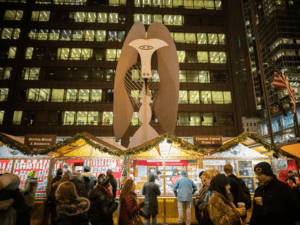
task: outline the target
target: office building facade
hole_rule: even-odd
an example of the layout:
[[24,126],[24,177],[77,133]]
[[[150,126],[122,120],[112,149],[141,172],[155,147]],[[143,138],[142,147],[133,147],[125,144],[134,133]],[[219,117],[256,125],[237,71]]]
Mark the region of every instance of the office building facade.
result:
[[[154,21],[161,22],[167,26],[175,42],[180,66],[179,78],[180,82],[178,118],[175,134],[190,141],[194,135],[221,135],[225,137],[233,137],[242,132],[242,124],[235,101],[237,96],[235,70],[235,66],[232,58],[234,53],[230,45],[230,29],[228,25],[229,9],[226,1],[212,0],[111,0],[107,1],[85,0],[0,0],[0,31],[1,36],[0,45],[0,131],[17,136],[28,134],[55,134],[59,137],[69,137],[79,132],[86,131],[98,137],[113,137],[113,109],[114,79],[117,62],[126,36],[134,22],[142,21],[146,27]],[[130,127],[120,142],[125,146],[128,145],[130,138],[140,125],[136,111],[133,115]],[[154,114],[151,123],[160,135],[164,132]],[[155,79],[159,80],[155,66],[152,70]]]

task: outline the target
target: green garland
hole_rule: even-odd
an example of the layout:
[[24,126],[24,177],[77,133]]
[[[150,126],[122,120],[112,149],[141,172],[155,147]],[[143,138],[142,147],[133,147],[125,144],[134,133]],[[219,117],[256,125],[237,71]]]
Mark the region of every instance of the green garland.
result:
[[233,140],[228,142],[228,143],[223,145],[219,148],[218,148],[217,152],[222,152],[227,151],[232,148],[236,147],[238,144],[247,140],[247,138],[251,138],[252,139],[263,146],[267,151],[272,152],[274,157],[278,157],[281,152],[280,148],[273,146],[263,140],[258,136],[250,132],[245,132],[237,137]]
[[196,152],[199,153],[207,155],[208,154],[206,150],[202,148],[198,148],[198,147],[189,143],[185,141],[180,138],[175,137],[174,135],[164,134],[157,139],[147,144],[142,147],[138,148],[130,148],[124,151],[124,155],[134,155],[139,154],[143,152],[146,152],[154,148],[166,139],[171,140],[174,144],[179,145],[180,148],[186,150],[191,150]]
[[31,148],[14,141],[11,141],[1,135],[0,136],[0,141],[4,143],[8,147],[21,151],[24,155],[45,155],[51,152],[55,152],[61,148],[76,142],[77,140],[82,139],[86,141],[86,143],[101,152],[120,157],[124,155],[126,156],[131,155],[136,155],[141,153],[146,152],[154,148],[166,139],[170,140],[181,148],[185,150],[191,150],[203,154],[207,154],[206,150],[202,148],[199,148],[196,146],[186,142],[183,140],[172,135],[166,134],[161,135],[158,139],[147,144],[140,148],[130,148],[124,151],[120,151],[101,146],[101,145],[96,143],[87,136],[83,134],[79,133],[72,137],[65,140],[55,145],[43,150],[36,151],[31,149]]

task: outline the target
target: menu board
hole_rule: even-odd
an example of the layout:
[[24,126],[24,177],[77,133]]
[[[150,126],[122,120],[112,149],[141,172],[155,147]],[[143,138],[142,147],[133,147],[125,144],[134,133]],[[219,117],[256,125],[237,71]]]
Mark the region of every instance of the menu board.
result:
[[5,170],[7,173],[11,173],[12,168],[13,160],[0,160],[0,174],[4,173]]
[[43,160],[38,160],[34,159],[36,160],[15,160],[14,169],[13,173],[19,176],[21,181],[20,188],[21,189],[23,189],[25,185],[26,180],[28,177],[28,173],[33,170],[37,171],[35,176],[38,180],[38,186],[36,192],[36,197],[46,197],[46,193],[47,187],[49,168],[50,160],[45,159]]
[[198,181],[197,177],[198,179],[197,168],[197,162],[192,162],[194,163],[189,163],[188,166],[188,178],[190,178],[196,185]]
[[237,175],[242,176],[253,176],[252,161],[238,161],[238,168],[239,174]]

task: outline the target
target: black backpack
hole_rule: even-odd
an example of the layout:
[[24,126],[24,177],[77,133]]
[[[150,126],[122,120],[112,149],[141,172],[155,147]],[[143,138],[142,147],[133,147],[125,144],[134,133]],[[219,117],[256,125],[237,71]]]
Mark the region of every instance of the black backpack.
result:
[[251,196],[249,191],[243,180],[239,178],[235,179],[231,179],[231,181],[235,182],[238,186],[238,202],[244,202],[247,210],[251,208]]

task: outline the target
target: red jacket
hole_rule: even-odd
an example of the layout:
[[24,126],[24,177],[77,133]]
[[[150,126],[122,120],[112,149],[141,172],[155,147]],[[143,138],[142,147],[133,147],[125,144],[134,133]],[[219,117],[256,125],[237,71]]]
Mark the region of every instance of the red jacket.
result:
[[131,192],[132,193],[127,194],[123,200],[121,204],[121,206],[119,218],[119,225],[131,225],[130,220],[131,218],[139,212],[140,215],[145,217],[146,216],[145,213],[141,210],[141,207],[137,202],[135,193]]

